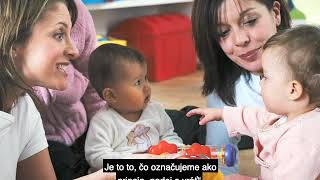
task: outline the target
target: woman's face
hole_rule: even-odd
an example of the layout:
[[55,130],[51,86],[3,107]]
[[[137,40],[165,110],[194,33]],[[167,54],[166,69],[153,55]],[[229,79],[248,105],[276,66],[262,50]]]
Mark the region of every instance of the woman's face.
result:
[[46,13],[43,18],[36,23],[31,36],[25,44],[16,47],[16,55],[15,62],[27,83],[32,86],[43,86],[51,89],[64,90],[67,86],[67,76],[66,69],[69,64],[71,59],[75,59],[79,56],[79,52],[75,47],[70,37],[70,33],[72,24],[68,9],[64,3],[57,3],[50,9]]
[[281,20],[280,11],[280,4],[276,1],[272,10],[268,10],[264,5],[254,0],[225,0],[220,7],[220,12],[218,29],[219,43],[222,49],[231,60],[246,70],[253,72],[260,72],[262,68],[261,61],[262,47],[269,38],[277,32],[277,26],[280,25]]

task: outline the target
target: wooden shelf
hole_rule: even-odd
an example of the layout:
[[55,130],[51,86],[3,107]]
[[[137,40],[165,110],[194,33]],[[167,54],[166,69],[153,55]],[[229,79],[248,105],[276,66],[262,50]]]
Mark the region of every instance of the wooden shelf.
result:
[[136,7],[151,6],[162,5],[169,4],[186,3],[190,3],[194,1],[192,0],[122,0],[120,1],[116,1],[104,3],[96,4],[91,4],[87,5],[87,7],[90,11],[101,10],[115,9],[124,8]]

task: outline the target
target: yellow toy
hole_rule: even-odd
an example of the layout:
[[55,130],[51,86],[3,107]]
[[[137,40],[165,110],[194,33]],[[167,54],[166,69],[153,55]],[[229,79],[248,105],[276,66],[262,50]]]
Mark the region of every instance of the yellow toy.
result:
[[217,173],[211,172],[203,172],[202,175],[202,180],[224,180],[224,176],[219,170]]
[[126,40],[118,39],[111,37],[106,37],[108,38],[101,36],[103,35],[96,35],[96,36],[98,42],[98,46],[105,44],[110,43],[118,44],[123,46],[127,46],[127,42]]

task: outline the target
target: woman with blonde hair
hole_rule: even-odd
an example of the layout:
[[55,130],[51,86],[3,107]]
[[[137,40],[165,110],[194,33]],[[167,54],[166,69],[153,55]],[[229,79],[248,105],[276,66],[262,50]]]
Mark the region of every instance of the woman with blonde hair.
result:
[[1,48],[0,55],[0,107],[1,111],[0,130],[0,142],[1,146],[0,150],[1,164],[0,174],[2,179],[55,179],[55,175],[51,163],[47,148],[48,146],[42,124],[42,120],[32,99],[36,100],[32,87],[38,85],[60,90],[65,89],[67,82],[67,77],[65,71],[66,67],[70,64],[70,60],[78,58],[78,52],[71,40],[70,33],[71,28],[76,16],[75,5],[63,0],[31,0],[27,1],[21,0],[2,0],[0,3],[0,44]]

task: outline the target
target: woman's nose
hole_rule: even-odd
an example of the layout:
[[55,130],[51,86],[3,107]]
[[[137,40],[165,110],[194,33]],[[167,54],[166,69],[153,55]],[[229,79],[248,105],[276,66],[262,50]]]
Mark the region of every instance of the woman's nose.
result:
[[235,31],[234,34],[234,42],[236,46],[242,46],[247,45],[250,41],[250,39],[247,33],[248,32],[246,32],[243,30],[241,29],[239,29]]
[[79,58],[80,54],[79,55],[79,51],[76,47],[73,41],[71,40],[69,40],[68,44],[65,51],[66,57],[67,55],[70,59],[71,60],[75,60]]

